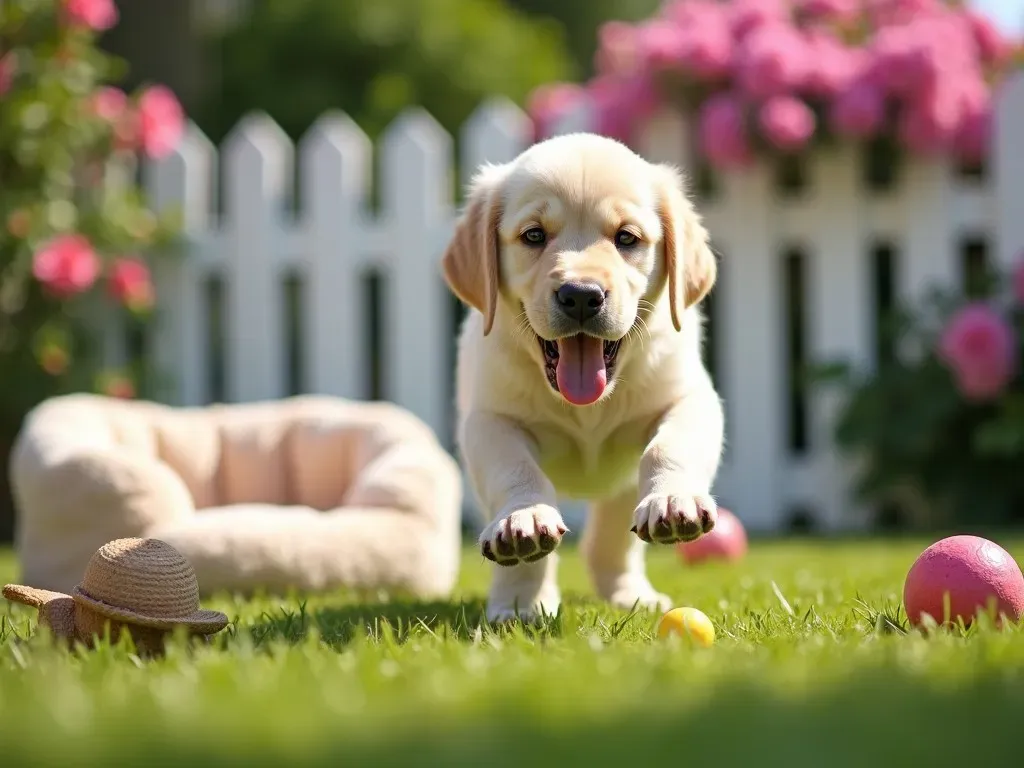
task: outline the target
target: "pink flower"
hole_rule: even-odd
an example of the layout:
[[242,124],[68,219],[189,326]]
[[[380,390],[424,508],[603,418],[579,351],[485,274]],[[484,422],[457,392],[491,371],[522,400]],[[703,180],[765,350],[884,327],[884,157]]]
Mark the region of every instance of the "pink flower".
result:
[[708,98],[701,106],[698,117],[698,137],[702,152],[713,165],[720,167],[743,167],[751,162],[753,155],[748,136],[745,111],[741,99],[734,94],[723,92]]
[[157,158],[165,157],[175,149],[184,132],[184,113],[180,104],[172,91],[164,86],[154,86],[147,89],[140,98],[138,107],[139,121],[139,137],[142,148],[150,157]]
[[733,55],[733,42],[725,5],[698,1],[684,2],[670,7],[665,13],[669,20],[660,23],[669,25],[672,30],[655,28],[655,34],[665,35],[666,50],[669,54],[665,63],[676,65],[686,73],[702,80],[716,80],[727,76],[730,72]]
[[691,22],[694,17],[709,13],[726,14],[726,7],[715,0],[670,0],[660,10],[658,16],[681,26]]
[[536,138],[542,138],[550,135],[561,118],[578,105],[585,96],[585,89],[577,84],[555,82],[540,86],[531,93],[527,103],[527,111],[534,123]]
[[85,27],[97,31],[105,31],[115,26],[119,18],[118,10],[113,0],[64,0],[63,10],[66,20],[73,25]]
[[705,80],[714,80],[723,78],[730,74],[733,57],[733,42],[724,17],[709,14],[699,23],[694,24],[683,38],[683,46],[682,59],[687,69],[699,78]]
[[998,66],[1004,63],[1009,56],[1012,50],[1011,44],[991,21],[982,15],[972,10],[965,10],[962,15],[976,45],[980,61],[987,66]]
[[1024,250],[1017,256],[1017,265],[1014,269],[1012,275],[1012,285],[1014,297],[1018,304],[1024,304]]
[[899,120],[898,131],[900,139],[912,152],[923,155],[939,153],[949,148],[963,114],[961,96],[955,83],[942,80],[942,83],[917,96],[914,100],[905,105]]
[[91,98],[91,107],[94,114],[103,119],[112,123],[121,117],[127,106],[127,95],[119,88],[109,86],[98,89]]
[[794,97],[788,96],[775,96],[761,106],[758,117],[760,126],[767,141],[780,150],[790,152],[802,149],[813,135],[815,127],[815,116],[806,103]]
[[112,296],[134,311],[139,311],[147,309],[152,306],[154,299],[154,290],[148,266],[140,260],[135,258],[121,258],[114,263],[109,276],[109,289]]
[[627,78],[599,77],[589,83],[587,93],[594,112],[596,122],[595,129],[598,133],[624,142],[628,142],[636,125],[651,114],[658,104],[657,95],[650,79],[644,73]]
[[62,235],[53,239],[34,254],[33,267],[33,276],[54,295],[62,298],[71,296],[87,290],[93,285],[100,271],[100,261],[88,240],[82,235]]
[[809,94],[822,97],[832,97],[844,90],[866,69],[868,56],[865,51],[846,47],[831,33],[820,31],[812,31],[807,38],[807,55],[813,64],[808,68],[804,86]]
[[953,147],[958,157],[963,161],[970,163],[979,163],[984,160],[988,152],[993,129],[993,111],[990,95],[984,87],[979,92],[963,94],[961,98],[962,110],[961,117],[953,135]]
[[0,97],[2,97],[11,89],[16,71],[17,59],[12,51],[0,56]]
[[729,5],[732,34],[737,41],[741,41],[750,33],[766,25],[782,22],[789,22],[789,10],[787,0],[736,0]]
[[625,74],[634,71],[640,63],[639,44],[639,33],[633,25],[620,21],[610,21],[601,25],[598,31],[599,46],[595,56],[595,70],[601,74]]
[[940,0],[865,0],[865,8],[873,26],[878,27],[893,25],[907,22],[917,18],[943,10]]
[[644,64],[649,68],[655,70],[674,69],[682,64],[683,56],[683,33],[680,27],[675,23],[660,19],[654,19],[643,24],[638,30],[638,41]]
[[831,22],[846,22],[856,19],[860,12],[860,0],[799,0],[797,6],[800,13],[804,18],[812,21]]
[[895,95],[908,95],[932,85],[937,78],[941,65],[921,38],[909,24],[896,27],[888,27],[879,31],[871,45],[873,64],[872,71],[877,83],[889,93]]
[[952,317],[941,335],[937,352],[940,360],[950,368],[961,394],[968,400],[980,402],[995,398],[1006,388],[1016,371],[1016,338],[1012,327],[994,310],[982,303],[973,303],[961,309]]
[[113,122],[113,142],[116,149],[126,151],[134,151],[140,143],[140,117],[137,111],[127,106]]
[[805,39],[795,28],[777,23],[760,27],[750,33],[739,50],[736,63],[736,76],[741,89],[749,96],[760,99],[791,92],[799,88],[805,83],[812,64],[808,54],[808,47]]
[[831,106],[829,114],[830,123],[835,131],[844,138],[861,139],[871,137],[882,127],[885,116],[885,101],[882,92],[869,81],[863,79],[838,95]]

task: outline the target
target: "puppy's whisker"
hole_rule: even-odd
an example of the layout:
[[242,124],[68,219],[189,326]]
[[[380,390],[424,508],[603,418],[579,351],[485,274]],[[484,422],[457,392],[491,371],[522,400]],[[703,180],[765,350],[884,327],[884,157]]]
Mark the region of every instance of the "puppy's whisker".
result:
[[522,338],[522,339],[529,340],[529,336],[532,329],[530,325],[529,319],[524,309],[516,318],[517,323],[513,330],[513,336],[517,341]]
[[646,322],[644,318],[638,315],[635,323],[633,327],[635,329],[639,332],[649,337],[650,337],[650,332],[649,327]]
[[645,336],[650,337],[649,329],[643,319],[638,316],[637,321],[630,329],[627,333],[625,337],[627,341],[634,338],[639,342],[642,352],[645,348]]

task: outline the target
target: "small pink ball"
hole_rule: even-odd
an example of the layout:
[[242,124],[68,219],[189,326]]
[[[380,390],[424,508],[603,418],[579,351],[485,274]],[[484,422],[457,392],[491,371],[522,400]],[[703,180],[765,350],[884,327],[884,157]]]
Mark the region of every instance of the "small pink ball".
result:
[[687,542],[680,542],[677,546],[678,553],[687,564],[694,564],[710,560],[738,560],[746,554],[748,544],[746,532],[739,518],[728,510],[720,507],[715,527],[708,533],[693,541]]
[[943,539],[929,546],[916,560],[908,573],[904,587],[904,605],[911,624],[919,627],[925,613],[941,624],[945,618],[944,596],[949,593],[949,620],[955,623],[959,617],[968,626],[978,613],[987,611],[990,600],[994,598],[997,616],[1003,615],[1016,622],[1024,612],[1024,577],[1019,566],[1006,550],[993,542],[976,536],[958,535]]

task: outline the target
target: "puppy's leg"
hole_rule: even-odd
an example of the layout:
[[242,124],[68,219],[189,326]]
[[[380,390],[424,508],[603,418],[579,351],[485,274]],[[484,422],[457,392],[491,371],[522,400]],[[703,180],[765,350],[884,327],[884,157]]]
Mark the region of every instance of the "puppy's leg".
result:
[[527,433],[509,419],[488,413],[473,413],[466,418],[462,431],[462,453],[472,483],[483,508],[492,515],[492,522],[484,528],[479,538],[481,553],[499,566],[495,571],[487,613],[491,621],[515,617],[532,618],[542,611],[551,614],[557,611],[559,599],[555,578],[555,561],[550,555],[558,545],[567,528],[555,505],[557,499],[554,487],[539,466],[533,442]]
[[714,528],[717,516],[717,506],[709,492],[720,462],[723,441],[724,419],[721,401],[706,377],[699,385],[688,393],[662,416],[657,424],[652,438],[644,451],[640,464],[640,502],[634,512],[632,529],[642,541],[665,543],[694,540]]
[[645,562],[646,544],[630,534],[628,527],[635,508],[637,495],[636,489],[632,488],[627,492],[611,499],[599,501],[591,505],[581,541],[581,550],[589,570],[592,582],[598,595],[618,608],[630,609],[634,606],[656,610],[667,610],[671,605],[671,599],[653,589],[646,575]]
[[503,622],[519,619],[525,622],[533,621],[545,615],[554,616],[558,611],[560,604],[560,593],[557,582],[557,553],[553,553],[540,561],[507,567],[495,567],[487,601],[486,615],[489,622]]

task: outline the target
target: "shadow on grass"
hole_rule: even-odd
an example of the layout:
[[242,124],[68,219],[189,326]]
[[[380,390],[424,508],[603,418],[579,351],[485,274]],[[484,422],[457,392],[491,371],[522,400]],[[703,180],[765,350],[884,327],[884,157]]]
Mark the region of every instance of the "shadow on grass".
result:
[[[426,709],[397,721],[330,720],[317,730],[305,729],[301,750],[261,733],[258,719],[213,737],[183,739],[161,731],[158,722],[115,725],[85,750],[82,764],[229,766],[243,765],[334,766],[443,766],[447,768],[518,768],[524,764],[523,747],[529,748],[528,763],[537,768],[575,766],[677,765],[775,768],[883,768],[887,766],[990,766],[1019,764],[1019,717],[1024,708],[1024,686],[1009,683],[1005,671],[993,671],[953,685],[935,685],[908,671],[892,666],[815,690],[779,694],[748,680],[732,678],[700,698],[677,694],[641,702],[634,693],[624,702],[611,690],[598,707],[592,700],[574,708],[574,701],[536,708],[537,691],[505,691],[457,717]],[[23,755],[46,756],[31,740],[11,738],[8,757]],[[556,689],[545,696],[549,705],[560,696]]]
[[307,611],[303,604],[292,610],[282,610],[275,615],[267,614],[250,630],[257,645],[276,640],[294,643],[303,642],[313,630],[322,641],[333,647],[344,647],[360,636],[380,641],[406,642],[409,638],[422,633],[434,635],[446,640],[469,640],[485,632],[521,632],[554,636],[561,633],[560,617],[552,617],[535,627],[510,626],[494,628],[486,623],[483,600],[470,600],[459,602],[433,601],[417,601],[370,603],[360,603],[319,608]]

